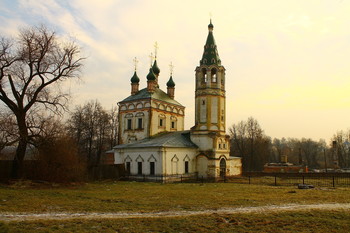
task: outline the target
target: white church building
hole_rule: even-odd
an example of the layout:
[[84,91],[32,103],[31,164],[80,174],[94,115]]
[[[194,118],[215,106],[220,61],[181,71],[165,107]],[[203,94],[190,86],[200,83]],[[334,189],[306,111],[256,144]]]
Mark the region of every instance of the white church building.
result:
[[211,22],[208,26],[209,31],[200,64],[195,68],[195,125],[189,130],[184,130],[185,107],[175,100],[175,84],[171,75],[167,84],[167,93],[160,89],[158,83],[158,79],[160,71],[155,60],[147,76],[147,87],[140,90],[139,85],[140,80],[135,71],[131,81],[131,95],[118,103],[119,109],[119,132],[118,145],[114,147],[115,164],[124,164],[127,172],[131,175],[161,176],[195,174],[204,178],[240,175],[242,170],[241,157],[230,157],[230,141],[226,131],[225,68],[221,64],[213,34],[213,26]]

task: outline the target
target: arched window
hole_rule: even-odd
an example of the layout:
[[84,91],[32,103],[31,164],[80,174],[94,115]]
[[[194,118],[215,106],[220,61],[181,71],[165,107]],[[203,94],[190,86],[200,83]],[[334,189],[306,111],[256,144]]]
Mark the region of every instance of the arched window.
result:
[[158,127],[163,128],[165,128],[165,125],[166,121],[165,123],[166,118],[164,114],[160,114],[158,118],[159,118],[159,122],[158,120],[159,124]]
[[129,113],[130,114],[126,114],[125,117],[125,129],[128,130],[132,130],[133,128],[133,123],[132,125],[133,118],[133,114]]
[[171,127],[170,125],[171,129],[173,129],[173,130],[177,128],[177,118],[175,116],[171,116],[170,120],[171,118]]
[[217,72],[215,68],[214,67],[211,71],[211,81],[214,83],[218,82],[217,81]]
[[208,81],[207,78],[207,73],[206,69],[202,69],[202,74],[203,76],[202,83],[206,83]]
[[140,112],[136,114],[136,119],[137,127],[136,125],[137,129],[143,129],[144,127],[144,113],[142,112]]

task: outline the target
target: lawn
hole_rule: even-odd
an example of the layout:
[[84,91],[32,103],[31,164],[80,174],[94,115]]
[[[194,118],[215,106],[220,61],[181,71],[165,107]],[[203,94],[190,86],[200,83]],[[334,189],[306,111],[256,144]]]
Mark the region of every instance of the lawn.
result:
[[[350,203],[350,188],[318,188],[306,190],[300,190],[295,187],[256,185],[225,183],[206,183],[202,184],[192,183],[161,184],[157,183],[122,182],[105,182],[66,186],[36,185],[25,182],[8,186],[4,185],[0,186],[0,213],[23,212],[29,213],[60,212],[147,212],[217,209],[219,208],[295,204],[344,203]],[[199,231],[218,232],[244,232],[248,231],[281,232],[303,231],[308,232],[350,232],[350,211],[297,211],[273,213],[235,214],[227,215],[213,214],[197,216],[183,217],[128,219],[71,220],[11,222],[0,224],[0,229],[7,229],[11,232],[27,231],[38,232],[53,231],[62,232],[81,231],[142,232],[194,232]]]

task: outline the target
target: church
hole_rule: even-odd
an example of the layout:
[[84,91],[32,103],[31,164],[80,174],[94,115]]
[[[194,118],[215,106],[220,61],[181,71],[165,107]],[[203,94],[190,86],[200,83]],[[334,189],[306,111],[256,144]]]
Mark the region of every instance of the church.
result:
[[189,130],[184,130],[185,107],[175,100],[175,83],[171,74],[167,84],[166,92],[160,89],[158,82],[160,72],[156,58],[151,64],[147,77],[147,87],[140,89],[139,84],[140,79],[135,71],[131,79],[131,95],[118,103],[119,109],[119,128],[118,145],[113,148],[116,164],[124,164],[127,173],[131,175],[154,176],[191,175],[207,178],[216,178],[241,174],[242,169],[241,158],[230,156],[230,139],[226,132],[226,106],[225,83],[225,69],[220,60],[213,34],[213,25],[211,19],[208,28],[208,34],[202,58],[195,70],[195,125]]

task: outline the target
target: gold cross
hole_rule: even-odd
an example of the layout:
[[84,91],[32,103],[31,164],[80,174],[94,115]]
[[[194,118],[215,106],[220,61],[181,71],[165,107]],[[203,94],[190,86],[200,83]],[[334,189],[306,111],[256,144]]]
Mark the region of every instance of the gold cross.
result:
[[173,73],[174,65],[172,63],[172,61],[169,65],[170,71],[170,75],[171,77]]
[[139,62],[136,57],[133,59],[135,71],[137,70],[137,63]]
[[155,58],[157,58],[157,52],[159,47],[157,42],[156,41],[154,45],[155,51]]
[[150,67],[152,67],[153,60],[154,56],[153,58],[153,54],[152,52],[149,56],[150,60]]

